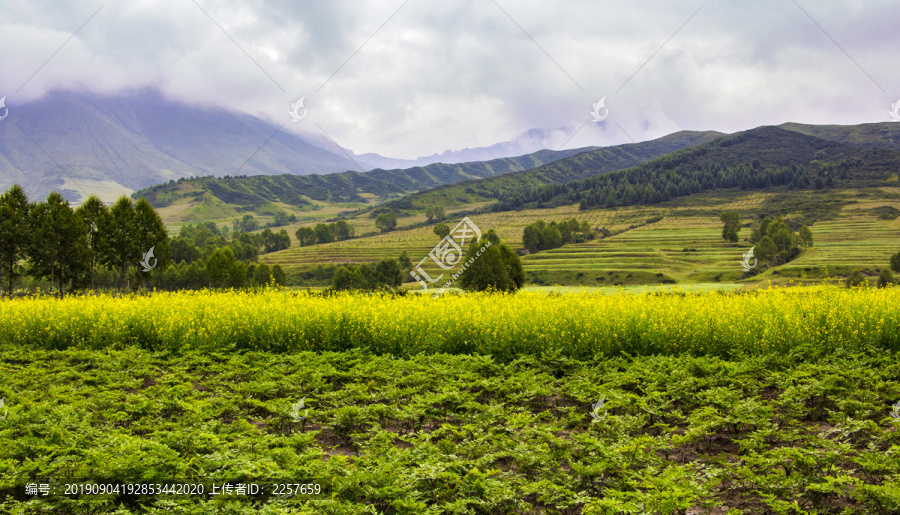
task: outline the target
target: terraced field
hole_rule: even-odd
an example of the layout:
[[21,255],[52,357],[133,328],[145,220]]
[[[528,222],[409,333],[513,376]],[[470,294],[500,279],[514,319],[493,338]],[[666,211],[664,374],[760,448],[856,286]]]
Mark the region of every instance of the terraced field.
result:
[[[884,206],[900,208],[899,191],[885,191],[882,199],[860,194],[861,201],[846,205],[834,219],[819,221],[812,226],[816,244],[792,262],[747,279],[739,264],[742,254],[749,249],[750,220],[765,209],[765,203],[772,194],[760,193],[725,196],[697,196],[690,204],[581,211],[574,205],[551,209],[540,209],[473,215],[472,219],[483,231],[494,229],[507,244],[520,251],[524,227],[538,219],[560,222],[572,218],[588,221],[594,229],[607,228],[617,235],[584,243],[572,244],[522,257],[529,282],[538,285],[572,285],[595,286],[684,283],[754,283],[771,280],[778,282],[847,274],[855,268],[873,277],[900,247],[896,237],[900,230],[900,219],[884,220],[872,213],[873,208]],[[357,263],[398,256],[404,250],[415,263],[425,257],[438,240],[428,225],[403,231],[402,227],[424,222],[425,216],[400,218],[401,230],[330,244],[293,248],[260,257],[262,261],[282,264],[289,273],[308,269],[318,264]],[[730,246],[721,239],[720,212],[737,210],[745,222],[738,245]],[[366,216],[350,219],[359,234],[374,230],[374,221]],[[437,267],[425,269],[437,273]],[[648,224],[647,220],[663,218]]]

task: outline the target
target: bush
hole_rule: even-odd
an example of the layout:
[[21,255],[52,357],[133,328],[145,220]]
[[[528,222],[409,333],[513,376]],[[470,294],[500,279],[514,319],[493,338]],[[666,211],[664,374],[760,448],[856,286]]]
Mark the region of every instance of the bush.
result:
[[889,269],[883,268],[880,272],[877,284],[879,288],[882,288],[890,286],[894,284],[894,279],[893,275]]
[[849,275],[845,281],[846,286],[848,287],[865,286],[867,283],[867,279],[858,271],[854,271]]

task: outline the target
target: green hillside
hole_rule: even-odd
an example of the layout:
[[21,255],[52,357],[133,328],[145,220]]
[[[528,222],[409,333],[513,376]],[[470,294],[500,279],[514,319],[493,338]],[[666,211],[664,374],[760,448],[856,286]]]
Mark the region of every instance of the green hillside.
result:
[[891,148],[895,150],[900,150],[900,124],[888,122],[854,125],[811,125],[796,123],[786,123],[779,126],[781,128],[828,140],[838,141],[864,147],[876,147]]
[[396,198],[408,193],[456,182],[493,176],[531,169],[553,161],[591,150],[589,147],[560,151],[544,150],[527,155],[481,162],[453,164],[438,163],[422,167],[391,170],[376,169],[365,173],[353,171],[321,175],[274,175],[242,176],[218,178],[212,176],[174,181],[139,190],[131,196],[135,198],[146,197],[168,223],[227,220],[248,213],[265,218],[277,210],[295,214],[300,218],[312,219],[333,216],[339,211],[357,209]]
[[453,206],[492,201],[508,193],[549,185],[561,184],[599,174],[626,169],[679,150],[693,147],[719,138],[724,134],[713,131],[700,132],[682,131],[652,141],[621,145],[594,150],[556,161],[531,170],[490,178],[447,185],[404,197],[386,204],[385,208],[405,210],[423,210],[432,205]]

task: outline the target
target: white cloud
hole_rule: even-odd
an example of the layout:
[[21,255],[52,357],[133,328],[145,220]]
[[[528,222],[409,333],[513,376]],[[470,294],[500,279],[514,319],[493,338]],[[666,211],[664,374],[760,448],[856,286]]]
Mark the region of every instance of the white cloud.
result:
[[286,125],[288,130],[313,130],[318,122],[341,144],[356,151],[410,158],[450,149],[483,146],[511,138],[531,128],[577,128],[590,120],[590,104],[606,94],[611,114],[604,124],[587,123],[566,147],[629,142],[617,125],[639,142],[680,129],[732,131],[787,121],[818,123],[856,123],[885,120],[887,108],[900,94],[894,54],[900,43],[892,0],[823,3],[797,0],[840,48],[792,2],[769,0],[759,2],[707,1],[694,18],[658,50],[701,4],[629,0],[548,2],[496,0],[515,23],[492,1],[429,2],[412,0],[397,12],[403,1],[271,1],[196,0],[228,35],[192,2],[130,1],[108,2],[31,80],[27,80],[101,4],[80,0],[65,3],[7,0],[0,14],[0,95],[8,95],[7,106],[37,98],[52,89],[81,88],[104,93],[147,86],[158,87],[169,96],[193,103],[212,103],[287,123],[289,105],[305,94],[310,115],[303,123]]

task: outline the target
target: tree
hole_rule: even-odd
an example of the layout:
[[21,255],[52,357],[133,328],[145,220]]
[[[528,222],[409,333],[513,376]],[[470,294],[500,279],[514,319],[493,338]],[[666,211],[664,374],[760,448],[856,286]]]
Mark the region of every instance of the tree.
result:
[[383,289],[395,289],[401,287],[403,280],[403,272],[396,259],[386,258],[376,264],[374,270],[374,281],[376,288]]
[[542,231],[534,225],[529,225],[525,227],[523,234],[523,246],[531,253],[538,252],[543,247],[542,242],[543,238]]
[[770,263],[774,261],[777,255],[777,249],[772,239],[765,235],[757,244],[755,247],[755,255],[761,262]]
[[433,231],[438,237],[442,239],[449,235],[450,229],[448,225],[443,223],[439,223],[434,226]]
[[485,236],[480,239],[471,242],[467,250],[464,260],[464,268],[460,274],[459,283],[462,288],[468,291],[479,291],[492,290],[508,292],[513,292],[519,289],[524,283],[524,273],[518,256],[503,243],[491,243]]
[[412,270],[413,266],[412,262],[408,256],[405,250],[401,252],[401,253],[398,259],[398,263],[403,271],[403,272],[407,272]]
[[380,229],[382,233],[388,232],[396,228],[397,224],[397,219],[396,214],[392,211],[388,211],[377,216],[375,223],[376,227]]
[[279,233],[274,233],[268,229],[265,229],[262,234],[264,245],[264,253],[270,253],[286,249],[290,247],[290,238],[285,229],[282,229]]
[[270,277],[270,271],[268,265],[263,263],[255,267],[253,275],[253,282],[259,286],[263,286],[269,283]]
[[766,236],[771,238],[772,241],[775,245],[778,253],[785,254],[789,251],[793,243],[793,233],[784,221],[779,219],[769,224],[766,230]]
[[232,241],[230,245],[235,256],[239,261],[250,262],[256,261],[258,258],[259,250],[256,246],[239,241]]
[[562,235],[555,223],[552,223],[545,227],[542,232],[542,249],[551,249],[560,247],[562,244]]
[[183,277],[183,284],[189,288],[200,288],[209,286],[211,281],[207,273],[206,267],[199,261],[194,261],[187,269]]
[[593,237],[593,235],[590,224],[587,220],[581,222],[580,230],[584,237],[584,240],[587,241]]
[[720,219],[723,223],[722,238],[731,243],[732,245],[739,240],[738,233],[741,229],[741,220],[738,213],[731,211],[720,214]]
[[344,220],[340,220],[334,224],[334,228],[333,230],[336,241],[341,241],[346,240],[351,238],[355,232],[353,227],[348,223]]
[[335,240],[334,239],[333,226],[324,224],[325,223],[318,223],[314,228],[314,232],[316,236],[316,242],[321,244],[322,243],[329,243]]
[[812,246],[813,246],[813,236],[812,232],[809,227],[805,226],[801,226],[798,232],[801,244],[806,248]]
[[307,246],[315,244],[317,240],[316,232],[311,228],[307,227],[299,227],[296,232],[295,235],[301,247],[302,246]]
[[877,284],[879,288],[884,288],[890,286],[894,284],[894,278],[892,273],[890,269],[886,268],[882,268],[880,271],[878,282]]
[[[206,268],[210,283],[219,286],[233,285],[235,281],[238,277],[243,275],[243,266],[235,257],[231,249],[227,247],[223,247],[215,250],[206,263]],[[240,266],[240,273],[236,270]]]
[[200,249],[182,237],[177,237],[172,241],[171,250],[173,262],[177,263],[184,262],[189,265],[190,264],[201,259],[201,254]]
[[94,290],[94,273],[96,266],[96,262],[99,255],[103,236],[99,231],[100,219],[108,214],[107,208],[97,196],[91,195],[83,204],[76,209],[76,213],[84,223],[87,228],[87,249],[86,253],[89,264],[91,290]]
[[335,290],[348,290],[352,288],[352,274],[348,268],[342,265],[338,267],[335,271],[332,282],[332,288]]
[[[133,235],[141,251],[141,255],[153,248],[156,265],[153,269],[165,270],[171,260],[171,252],[169,248],[169,237],[164,224],[161,219],[147,199],[142,197],[134,205],[134,222]],[[144,275],[140,277],[148,277]]]
[[30,235],[28,224],[30,205],[23,189],[18,185],[13,185],[7,192],[0,196],[0,281],[5,274],[8,286],[8,294],[12,294],[14,278],[21,275],[19,261],[25,257],[29,245]]
[[66,200],[58,192],[51,192],[46,201],[35,206],[30,211],[29,216],[31,240],[28,252],[30,269],[29,273],[36,278],[49,277],[52,290],[54,283],[54,279],[58,279],[58,291],[61,297],[67,279],[74,285],[77,274],[84,269],[85,250],[87,246],[87,228],[83,221],[73,211]]
[[286,275],[281,266],[277,263],[273,265],[271,271],[271,275],[275,285],[278,286],[282,286],[286,285],[287,280]]
[[858,270],[853,272],[846,278],[845,283],[846,287],[851,288],[849,287],[867,286],[868,284],[867,279]]
[[241,221],[234,220],[233,223],[234,231],[239,232],[250,232],[255,231],[259,226],[259,222],[251,215],[247,214],[243,216]]
[[439,220],[443,219],[446,216],[443,208],[438,206],[439,207],[430,207],[426,209],[426,216],[430,222],[436,219]]
[[899,252],[891,256],[890,261],[890,269],[897,273],[900,273],[900,252]]

